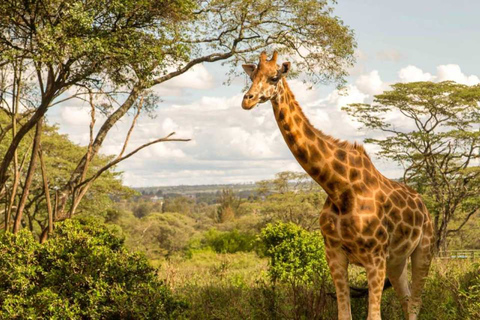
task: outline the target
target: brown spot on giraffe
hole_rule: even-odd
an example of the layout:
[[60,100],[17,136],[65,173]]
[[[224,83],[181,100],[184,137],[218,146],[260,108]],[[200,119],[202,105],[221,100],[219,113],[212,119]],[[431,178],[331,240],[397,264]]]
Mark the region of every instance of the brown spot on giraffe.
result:
[[335,156],[340,162],[345,163],[346,157],[347,157],[347,153],[343,150],[341,149],[339,149],[335,151]]
[[303,130],[305,134],[306,137],[311,140],[315,140],[316,137],[314,131],[311,129],[309,124],[305,123],[304,122]]
[[360,171],[354,168],[350,168],[349,173],[349,179],[352,183],[362,178]]
[[[387,273],[401,299],[409,295],[406,277],[401,277],[407,260],[411,255],[413,279],[411,295],[407,303],[402,303],[405,312],[410,312],[410,320],[416,320],[421,301],[421,292],[432,256],[431,251],[433,243],[433,228],[429,214],[419,195],[413,190],[383,176],[375,167],[362,146],[337,140],[314,128],[304,114],[289,87],[285,77],[291,66],[287,61],[278,66],[276,52],[269,61],[265,53],[261,53],[258,65],[243,65],[253,84],[243,98],[242,105],[243,109],[251,109],[260,103],[271,101],[279,128],[288,146],[300,164],[326,192],[328,196],[320,216],[320,225],[324,237],[327,259],[337,293],[338,311],[338,319],[351,319],[347,274],[348,263],[359,264],[366,268],[369,285],[369,320],[380,320],[380,305],[384,279]],[[272,81],[273,78],[281,78],[277,81]]]
[[321,154],[316,146],[312,145],[309,145],[308,148],[311,160],[312,163],[316,162],[312,160],[318,159],[318,157],[321,157]]
[[294,117],[294,120],[297,125],[300,125],[302,122],[302,120],[300,116],[296,114]]
[[345,165],[340,162],[336,160],[334,160],[332,166],[334,170],[335,171],[340,175],[343,177],[346,177],[347,175],[347,169]]

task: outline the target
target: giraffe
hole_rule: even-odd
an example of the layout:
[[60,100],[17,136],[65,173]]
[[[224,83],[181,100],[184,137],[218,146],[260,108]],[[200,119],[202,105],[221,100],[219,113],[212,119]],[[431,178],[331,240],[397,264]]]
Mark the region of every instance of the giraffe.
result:
[[[362,146],[336,139],[313,127],[303,112],[289,87],[285,78],[291,67],[290,62],[284,62],[281,66],[277,65],[277,51],[269,61],[266,53],[262,51],[258,64],[246,64],[242,67],[252,81],[252,85],[243,97],[242,108],[248,111],[260,103],[271,101],[275,117],[282,135],[292,153],[303,168],[327,193],[327,198],[320,214],[320,227],[324,238],[327,261],[335,287],[338,307],[338,320],[351,319],[350,288],[348,284],[348,263],[359,265],[365,268],[368,281],[368,320],[381,319],[380,305],[383,288],[386,277],[390,280],[401,303],[405,316],[410,320],[416,320],[421,304],[421,294],[431,262],[433,246],[433,226],[428,212],[419,194],[405,185],[388,179],[377,170]],[[411,256],[412,278],[410,287],[407,277],[407,260]]]

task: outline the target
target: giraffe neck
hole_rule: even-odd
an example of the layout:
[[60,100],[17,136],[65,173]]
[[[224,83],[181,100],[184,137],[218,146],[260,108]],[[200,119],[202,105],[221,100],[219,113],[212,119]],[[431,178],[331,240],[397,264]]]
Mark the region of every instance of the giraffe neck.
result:
[[283,77],[281,81],[278,85],[277,95],[271,100],[277,123],[284,138],[290,150],[303,168],[327,193],[330,197],[334,199],[345,190],[351,187],[348,168],[347,151],[341,147],[339,142],[331,137],[316,129],[312,126],[296,100],[285,79]]

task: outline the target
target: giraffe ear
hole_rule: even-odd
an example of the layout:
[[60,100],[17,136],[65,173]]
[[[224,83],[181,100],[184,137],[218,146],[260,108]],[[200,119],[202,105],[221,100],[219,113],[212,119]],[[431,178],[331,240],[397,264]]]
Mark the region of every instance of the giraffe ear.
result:
[[291,65],[290,62],[286,62],[282,63],[282,65],[280,69],[280,72],[282,76],[286,76],[290,70]]
[[244,70],[247,74],[247,75],[251,77],[256,68],[256,65],[254,64],[243,64],[242,66]]

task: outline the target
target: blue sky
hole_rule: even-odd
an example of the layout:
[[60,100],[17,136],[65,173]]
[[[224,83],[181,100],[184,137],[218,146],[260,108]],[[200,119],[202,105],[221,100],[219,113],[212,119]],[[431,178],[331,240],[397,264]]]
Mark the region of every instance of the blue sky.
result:
[[[227,70],[218,63],[198,67],[186,74],[155,89],[163,100],[158,107],[155,119],[141,117],[130,144],[130,149],[173,131],[180,137],[192,138],[192,142],[182,143],[160,144],[142,151],[119,166],[126,184],[132,186],[143,186],[250,182],[273,177],[275,173],[285,170],[302,171],[285,144],[274,120],[270,104],[264,104],[249,112],[242,110],[240,106],[245,78],[236,79],[231,86],[222,86]],[[360,125],[348,117],[340,108],[347,103],[370,102],[373,95],[388,89],[390,83],[426,80],[436,81],[451,80],[467,84],[477,84],[480,80],[480,65],[478,61],[480,26],[480,1],[406,1],[340,0],[335,13],[355,30],[358,45],[356,66],[351,69],[346,93],[342,95],[331,85],[319,86],[310,91],[299,81],[291,79],[290,84],[305,112],[316,127],[338,138],[362,142],[364,138],[379,134],[363,130]],[[84,145],[88,140],[88,107],[78,101],[54,108],[49,116],[49,122],[60,124],[60,130],[77,143]],[[112,154],[119,151],[131,118],[127,118],[112,131],[101,152]],[[398,177],[402,172],[397,166],[374,157],[374,162],[382,173],[391,178]],[[372,156],[377,149],[367,144],[367,149]]]

